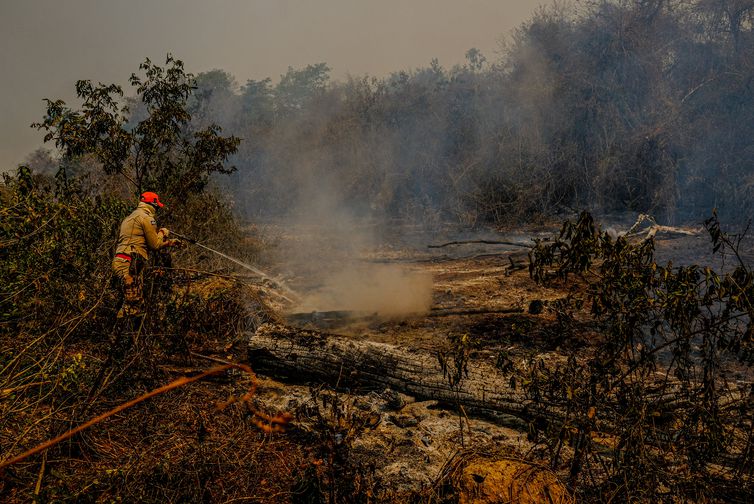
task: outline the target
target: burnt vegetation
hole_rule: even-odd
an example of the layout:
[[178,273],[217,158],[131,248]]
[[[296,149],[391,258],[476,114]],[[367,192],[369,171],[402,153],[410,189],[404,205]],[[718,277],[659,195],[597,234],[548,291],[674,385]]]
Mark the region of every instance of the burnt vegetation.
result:
[[[560,483],[560,501],[615,502],[748,502],[752,500],[753,443],[754,275],[747,258],[745,233],[731,235],[724,226],[745,224],[754,212],[752,161],[754,146],[754,2],[743,0],[593,0],[541,9],[511,35],[494,61],[471,48],[465,64],[446,69],[434,60],[429,66],[380,78],[365,76],[333,81],[324,62],[289,70],[275,84],[270,78],[239,85],[222,69],[191,76],[173,56],[162,66],[146,60],[131,78],[131,94],[115,85],[78,81],[79,110],[52,99],[37,127],[57,151],[37,151],[0,186],[0,497],[10,502],[61,501],[204,502],[471,502],[466,483],[479,490],[483,477],[462,481],[474,449],[463,437],[470,420],[459,399],[480,354],[520,400],[513,412],[532,446],[521,474],[541,474]],[[184,251],[154,258],[147,276],[147,314],[136,324],[115,318],[120,302],[109,271],[118,225],[142,190],[154,190],[170,203],[159,222],[247,261],[257,260],[265,242],[240,224],[250,219],[278,217],[321,190],[361,217],[435,224],[450,221],[469,227],[551,221],[583,207],[594,213],[645,211],[666,222],[704,222],[712,250],[725,266],[660,264],[653,239],[629,239],[602,232],[588,211],[565,223],[558,237],[534,243],[528,260],[531,281],[560,289],[562,297],[474,322],[471,332],[450,335],[435,370],[454,392],[461,441],[457,453],[426,487],[401,493],[378,485],[374,461],[366,458],[358,437],[379,425],[380,416],[334,384],[313,386],[309,400],[287,412],[270,410],[255,399],[258,378],[236,365],[204,377],[212,359],[239,362],[246,358],[244,337],[266,322],[282,322],[265,290],[234,275],[212,258]],[[14,456],[168,383],[176,387],[25,459],[5,465]],[[538,350],[561,353],[556,362],[535,358]],[[202,382],[172,382],[183,375],[202,376]],[[514,347],[527,347],[522,361]]]
[[[734,265],[723,275],[708,267],[660,265],[654,260],[654,242],[651,238],[634,244],[621,237],[614,239],[596,227],[590,215],[584,212],[576,222],[566,222],[555,243],[539,243],[533,251],[529,274],[540,283],[566,279],[570,275],[579,275],[585,285],[566,296],[566,302],[554,306],[559,318],[573,319],[574,314],[565,307],[574,304],[587,307],[594,323],[595,342],[588,358],[572,351],[566,365],[554,368],[534,362],[529,373],[519,377],[535,409],[544,413],[532,424],[531,437],[546,445],[554,466],[565,456],[572,486],[580,482],[606,501],[663,500],[682,495],[695,501],[747,501],[751,495],[752,383],[746,369],[754,363],[751,300],[754,276],[739,254],[740,236],[730,236],[722,232],[716,214],[705,222],[715,253],[732,255]],[[551,407],[563,414],[555,421],[545,413]],[[563,447],[571,447],[566,456]]]

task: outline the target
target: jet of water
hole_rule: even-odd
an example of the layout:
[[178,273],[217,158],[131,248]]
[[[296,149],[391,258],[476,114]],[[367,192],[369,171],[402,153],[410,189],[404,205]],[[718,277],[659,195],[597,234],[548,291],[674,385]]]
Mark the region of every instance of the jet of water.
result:
[[[238,265],[275,284],[292,296],[297,300],[301,300],[301,295],[300,295],[289,287],[282,281],[274,278],[251,265],[212,248],[186,236],[171,231],[172,234],[177,237],[202,248],[210,252],[220,256]],[[287,300],[294,302],[293,300],[289,299]]]

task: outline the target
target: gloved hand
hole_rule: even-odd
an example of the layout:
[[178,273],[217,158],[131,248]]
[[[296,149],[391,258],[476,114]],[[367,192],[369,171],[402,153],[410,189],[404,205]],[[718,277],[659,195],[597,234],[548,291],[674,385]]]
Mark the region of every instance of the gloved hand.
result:
[[166,247],[170,247],[181,248],[184,246],[184,242],[178,239],[170,239],[165,241],[163,246]]
[[160,234],[162,234],[164,239],[166,239],[169,237],[170,233],[170,231],[166,228],[160,228],[158,232]]

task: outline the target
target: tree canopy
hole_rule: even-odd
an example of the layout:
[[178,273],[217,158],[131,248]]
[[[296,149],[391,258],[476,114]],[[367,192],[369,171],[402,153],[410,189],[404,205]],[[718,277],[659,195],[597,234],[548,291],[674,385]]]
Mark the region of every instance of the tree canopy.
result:
[[232,174],[236,167],[226,165],[227,158],[236,152],[241,139],[233,136],[220,136],[221,128],[213,122],[201,128],[195,128],[188,106],[190,98],[197,88],[196,79],[192,74],[186,73],[182,62],[168,55],[164,68],[147,59],[139,66],[141,74],[131,74],[130,83],[135,89],[137,95],[130,100],[131,107],[122,100],[124,93],[119,85],[94,84],[86,79],[76,83],[76,94],[84,102],[80,110],[72,110],[61,100],[46,100],[47,112],[43,120],[33,126],[45,131],[45,141],[53,141],[65,160],[72,160],[86,156],[93,156],[106,174],[119,174],[131,182],[136,194],[148,189],[159,192],[177,201],[204,190],[212,173]]

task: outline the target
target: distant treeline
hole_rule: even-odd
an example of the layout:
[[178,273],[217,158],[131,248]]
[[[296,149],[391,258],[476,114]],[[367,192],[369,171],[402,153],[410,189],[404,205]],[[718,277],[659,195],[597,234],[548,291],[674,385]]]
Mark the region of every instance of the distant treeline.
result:
[[277,83],[266,79],[239,85],[222,69],[199,74],[190,110],[198,126],[214,122],[243,140],[233,161],[239,170],[228,180],[238,210],[250,217],[277,216],[325,194],[363,216],[457,219],[465,223],[516,221],[584,208],[599,212],[642,211],[673,222],[701,219],[717,206],[723,220],[747,220],[754,209],[754,0],[592,0],[540,9],[507,39],[494,59],[473,48],[466,53],[466,63],[447,69],[434,60],[427,67],[394,73],[384,78],[365,76],[333,81],[325,62],[287,71]]

